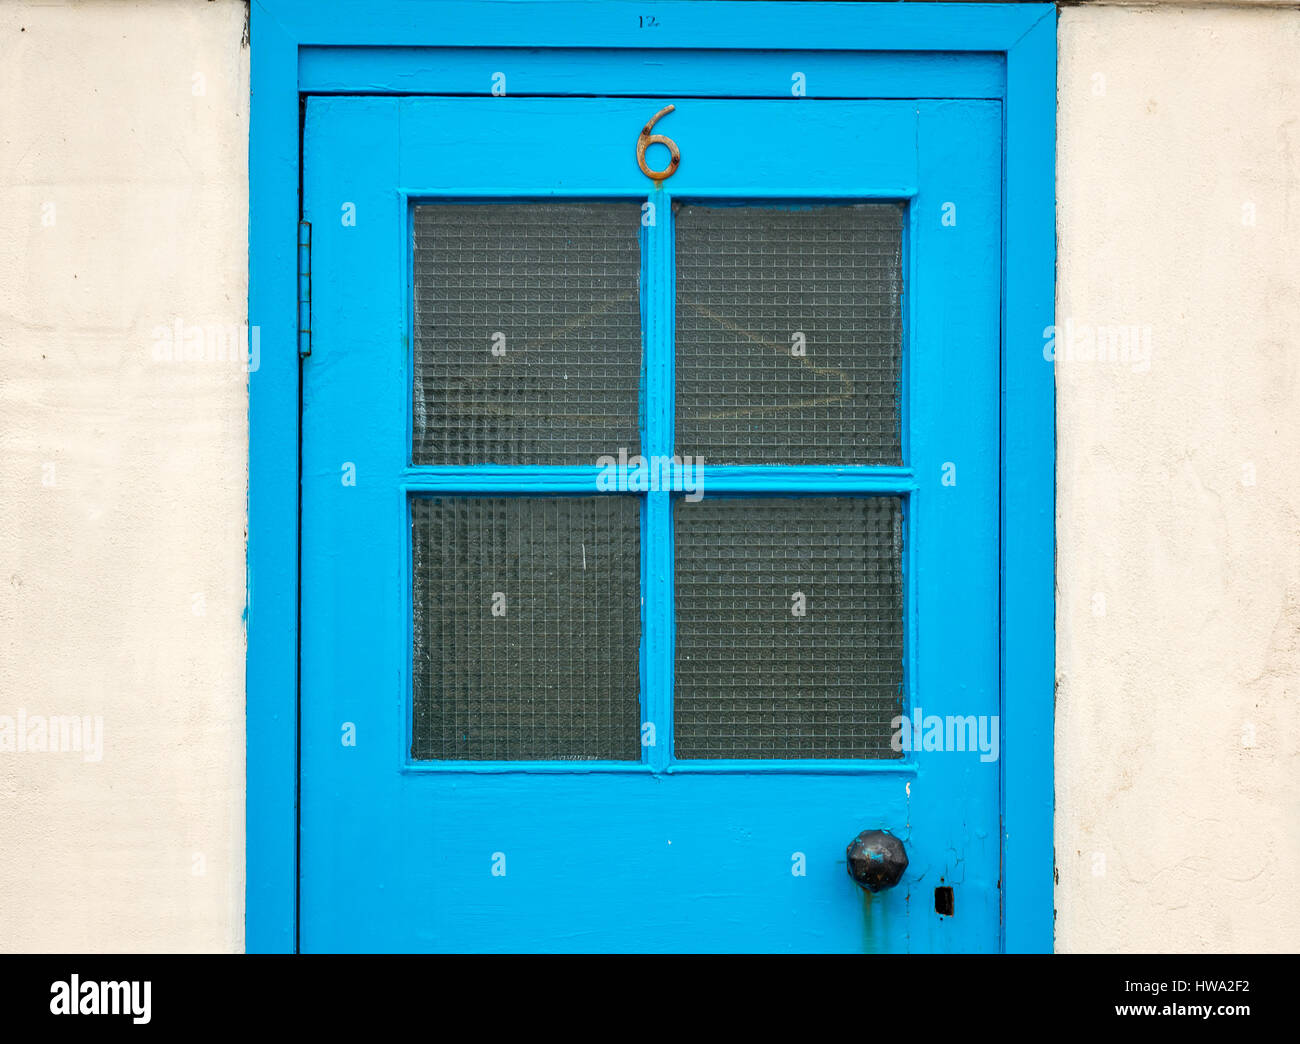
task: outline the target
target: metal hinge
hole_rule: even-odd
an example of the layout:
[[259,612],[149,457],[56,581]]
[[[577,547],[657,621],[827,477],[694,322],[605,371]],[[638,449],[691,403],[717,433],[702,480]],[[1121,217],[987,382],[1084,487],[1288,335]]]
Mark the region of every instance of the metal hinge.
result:
[[301,359],[311,355],[311,223],[306,221],[300,221],[298,228],[298,351]]

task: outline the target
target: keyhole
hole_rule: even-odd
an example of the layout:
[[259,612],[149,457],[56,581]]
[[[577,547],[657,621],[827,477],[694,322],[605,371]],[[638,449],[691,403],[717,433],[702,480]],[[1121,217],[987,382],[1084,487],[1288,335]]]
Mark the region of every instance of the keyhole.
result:
[[935,910],[937,914],[944,916],[953,916],[954,910],[954,900],[953,889],[949,886],[940,886],[935,888],[934,894],[935,898]]

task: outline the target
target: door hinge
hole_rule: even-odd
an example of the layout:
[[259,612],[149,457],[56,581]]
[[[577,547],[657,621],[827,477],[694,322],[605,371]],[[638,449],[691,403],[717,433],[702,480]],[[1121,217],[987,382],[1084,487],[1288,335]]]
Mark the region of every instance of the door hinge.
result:
[[311,355],[311,224],[307,221],[300,221],[298,227],[298,351],[301,359]]

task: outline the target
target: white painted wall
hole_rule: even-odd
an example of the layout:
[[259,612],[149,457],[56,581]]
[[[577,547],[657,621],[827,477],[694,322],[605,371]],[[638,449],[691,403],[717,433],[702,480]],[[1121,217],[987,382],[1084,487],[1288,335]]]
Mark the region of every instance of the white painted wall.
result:
[[241,47],[245,6],[236,0],[0,4],[0,369],[0,714],[100,716],[104,749],[98,762],[77,753],[0,753],[0,947],[10,950],[239,950],[243,946],[244,646],[247,374],[234,364],[154,361],[154,327],[244,322],[246,312],[248,51]]
[[[248,59],[239,0],[99,0],[73,5],[15,0],[0,7],[0,206],[8,238],[0,256],[0,713],[102,717],[103,753],[0,753],[0,943],[6,950],[237,950],[243,946],[243,632],[248,379],[235,363],[157,361],[156,328],[242,323],[246,293]],[[1066,7],[1060,20],[1059,317],[1077,326],[1150,329],[1150,365],[1063,360],[1058,367],[1058,948],[1064,950],[1274,950],[1300,947],[1300,911],[1288,892],[1300,856],[1300,782],[1295,678],[1300,671],[1300,412],[1297,393],[1300,289],[1300,10],[1257,1],[1238,7]]]
[[1063,9],[1060,24],[1058,164],[1058,322],[1150,327],[1150,367],[1079,361],[1058,364],[1057,945],[1061,950],[1290,950],[1300,949],[1300,906],[1290,897],[1300,842],[1300,380],[1300,9],[1179,8],[1164,4],[1157,10],[1089,6]]

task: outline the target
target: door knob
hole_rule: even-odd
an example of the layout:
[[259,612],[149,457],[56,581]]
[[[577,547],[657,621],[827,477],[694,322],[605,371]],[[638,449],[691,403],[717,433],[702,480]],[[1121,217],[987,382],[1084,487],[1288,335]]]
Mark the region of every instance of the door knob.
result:
[[847,846],[848,874],[860,887],[873,894],[896,885],[907,868],[909,861],[902,842],[888,831],[876,829],[863,831]]

